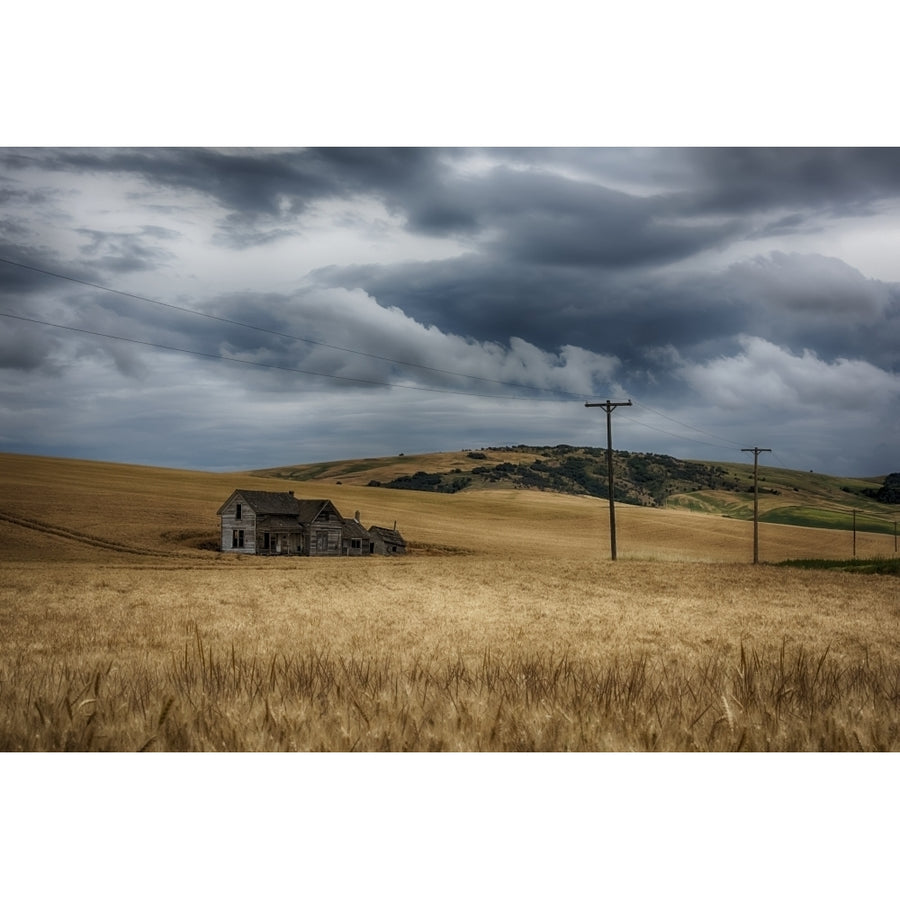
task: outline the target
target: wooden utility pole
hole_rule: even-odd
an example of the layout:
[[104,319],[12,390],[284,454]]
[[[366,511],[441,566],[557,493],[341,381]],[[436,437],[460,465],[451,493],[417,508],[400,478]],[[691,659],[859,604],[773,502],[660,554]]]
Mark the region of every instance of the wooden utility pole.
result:
[[622,406],[631,406],[633,401],[613,402],[608,400],[604,403],[585,403],[585,407],[600,407],[605,409],[607,417],[607,459],[610,529],[611,558],[614,562],[617,558],[615,514],[614,497],[614,484],[611,415],[613,409]]
[[760,452],[771,452],[771,448],[763,448],[756,447],[752,448],[742,448],[742,452],[754,452],[754,526],[753,559],[753,563],[757,564],[759,560],[758,543],[758,457]]

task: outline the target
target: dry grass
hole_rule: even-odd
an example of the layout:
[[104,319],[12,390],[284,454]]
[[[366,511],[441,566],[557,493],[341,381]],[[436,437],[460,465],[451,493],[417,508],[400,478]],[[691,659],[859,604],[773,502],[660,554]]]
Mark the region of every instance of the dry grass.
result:
[[[900,627],[894,578],[747,565],[747,524],[686,513],[623,508],[620,518],[620,560],[609,563],[604,506],[588,499],[521,492],[435,496],[339,486],[327,492],[343,510],[364,509],[363,521],[399,522],[419,550],[403,559],[265,559],[225,557],[198,548],[215,530],[215,509],[235,484],[235,477],[6,457],[2,477],[1,523],[4,579],[0,591],[0,750],[896,750],[900,744]],[[818,555],[832,534],[774,526],[761,533],[772,558]],[[241,478],[239,483],[272,489],[273,482]]]
[[896,749],[900,738],[900,653],[895,602],[887,579],[816,572],[789,573],[765,567],[633,562],[558,565],[465,557],[394,560],[306,560],[301,568],[280,563],[195,569],[66,565],[53,574],[32,564],[9,567],[1,597],[0,733],[3,749],[350,750]]

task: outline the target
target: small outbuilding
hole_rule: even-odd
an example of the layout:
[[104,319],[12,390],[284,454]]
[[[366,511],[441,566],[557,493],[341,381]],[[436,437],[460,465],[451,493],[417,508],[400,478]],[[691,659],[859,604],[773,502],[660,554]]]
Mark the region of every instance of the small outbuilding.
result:
[[373,544],[373,553],[386,555],[403,554],[407,552],[407,543],[397,529],[396,530],[396,522],[393,529],[380,526],[369,526],[369,532],[372,536]]

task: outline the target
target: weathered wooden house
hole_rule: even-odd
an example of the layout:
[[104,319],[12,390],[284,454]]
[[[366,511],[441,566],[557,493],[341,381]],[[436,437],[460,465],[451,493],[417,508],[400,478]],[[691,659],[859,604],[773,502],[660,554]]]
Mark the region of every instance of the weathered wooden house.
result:
[[330,500],[300,500],[294,497],[293,492],[269,492],[245,490],[236,490],[218,510],[221,522],[221,551],[266,555],[341,556],[344,519]]
[[405,540],[397,529],[395,523],[394,528],[390,529],[385,527],[377,526],[370,526],[369,531],[373,540],[373,553],[388,555],[406,553],[407,545]]
[[239,489],[234,491],[218,511],[221,523],[221,551],[255,555],[348,556],[402,553],[406,552],[406,543],[397,530],[375,526],[368,530],[361,525],[359,512],[352,518],[344,518],[329,499],[297,499],[292,492],[269,492]]

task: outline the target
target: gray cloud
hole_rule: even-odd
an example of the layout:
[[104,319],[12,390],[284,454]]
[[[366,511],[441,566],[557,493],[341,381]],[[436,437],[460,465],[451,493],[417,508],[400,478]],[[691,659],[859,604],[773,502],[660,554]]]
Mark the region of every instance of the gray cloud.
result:
[[42,369],[47,369],[57,373],[60,369],[49,360],[58,342],[49,334],[35,330],[26,323],[10,320],[0,331],[0,369],[22,370],[27,372]]
[[865,277],[857,270],[838,259],[814,255],[774,253],[764,257],[757,257],[732,266],[725,277],[729,294],[748,310],[756,334],[798,350],[813,348],[828,361],[840,357],[865,359],[892,371],[900,367],[900,284],[889,284]]
[[[900,352],[900,278],[875,277],[847,252],[862,225],[890,233],[900,219],[900,157],[894,150],[742,149],[495,150],[322,148],[309,150],[39,149],[0,151],[0,257],[199,312],[195,315],[0,262],[0,311],[83,329],[70,333],[0,317],[0,363],[8,374],[0,432],[17,435],[13,445],[128,458],[227,467],[396,451],[402,434],[407,451],[499,442],[597,440],[578,398],[622,393],[644,402],[620,431],[633,447],[692,456],[732,454],[766,426],[797,467],[829,469],[827,447],[849,472],[897,470],[888,422],[897,417]],[[285,458],[253,459],[254,448],[302,433]],[[836,402],[853,412],[853,439],[841,434],[831,413]],[[256,436],[238,449],[227,440],[230,418]],[[366,414],[345,399],[365,390]],[[133,339],[119,342],[83,333],[92,331]],[[722,435],[701,451],[702,432]],[[880,261],[884,271],[895,271],[890,253]],[[289,422],[316,421],[306,432]],[[236,357],[256,367],[209,357]],[[496,401],[452,392],[496,395]]]
[[836,215],[869,215],[877,202],[900,195],[900,148],[731,148],[686,150],[687,158],[697,173],[698,188],[680,195],[680,204],[684,210],[726,212],[730,214],[777,210],[798,206],[803,209],[826,210]]
[[5,160],[12,171],[30,168],[79,173],[102,173],[135,177],[145,184],[162,186],[212,197],[222,209],[249,222],[260,216],[278,220],[302,214],[309,204],[317,200],[368,192],[401,197],[430,182],[429,174],[440,164],[434,153],[413,149],[362,149],[349,148],[294,150],[223,150],[198,148],[109,150],[57,150],[37,148],[9,153]]
[[103,232],[93,229],[79,228],[74,231],[87,239],[80,248],[86,260],[97,269],[114,274],[143,271],[157,268],[174,258],[174,254],[158,245],[160,241],[172,241],[178,237],[177,231],[156,226],[146,226],[138,232],[126,233]]

